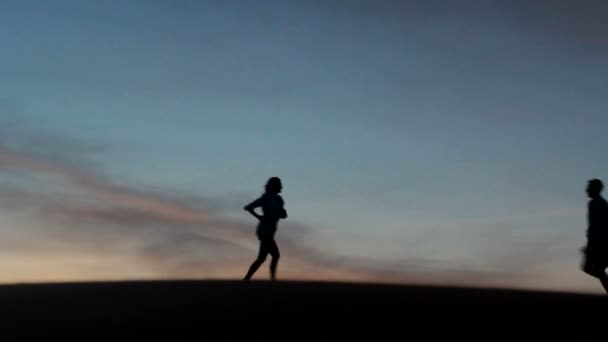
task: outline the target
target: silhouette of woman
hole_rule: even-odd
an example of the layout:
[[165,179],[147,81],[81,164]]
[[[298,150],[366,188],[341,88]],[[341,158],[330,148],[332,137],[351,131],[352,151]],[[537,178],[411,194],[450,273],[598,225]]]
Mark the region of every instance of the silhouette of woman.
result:
[[[287,219],[287,213],[284,207],[284,202],[282,198],[279,194],[282,190],[282,183],[279,177],[271,177],[267,182],[265,186],[265,193],[259,198],[244,207],[244,210],[248,211],[259,220],[259,222],[256,230],[256,234],[260,242],[259,251],[257,258],[251,265],[244,279],[245,281],[249,281],[256,271],[264,262],[269,253],[271,256],[270,272],[272,281],[276,280],[276,272],[278,263],[280,256],[279,249],[274,239],[279,219]],[[262,208],[263,215],[259,215],[255,210],[258,206]]]

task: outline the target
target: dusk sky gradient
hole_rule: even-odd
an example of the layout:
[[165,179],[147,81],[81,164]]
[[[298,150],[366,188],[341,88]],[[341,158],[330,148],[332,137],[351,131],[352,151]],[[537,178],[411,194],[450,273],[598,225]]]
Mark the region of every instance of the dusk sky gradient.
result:
[[[498,286],[602,293],[600,284],[579,270],[580,249],[585,242],[587,200],[584,191],[588,178],[608,179],[608,3],[604,1],[495,1],[390,1],[336,0],[176,1],[0,0],[0,283],[77,280],[193,278],[198,279],[241,278],[256,254],[255,222],[241,207],[259,196],[268,177],[281,176],[289,219],[280,223],[277,237],[282,256],[279,278]],[[265,264],[257,277],[268,278]]]

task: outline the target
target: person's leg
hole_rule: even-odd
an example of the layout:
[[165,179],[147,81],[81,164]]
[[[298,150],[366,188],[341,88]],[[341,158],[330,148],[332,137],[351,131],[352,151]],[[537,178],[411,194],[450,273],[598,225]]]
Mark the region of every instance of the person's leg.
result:
[[264,240],[260,240],[260,244],[259,251],[258,255],[256,259],[251,265],[244,279],[246,281],[250,280],[251,278],[255,273],[258,269],[264,262],[268,253],[269,253],[268,248],[268,244]]
[[590,259],[589,255],[585,255],[584,258],[584,260],[582,264],[582,270],[587,274],[593,276],[595,276],[594,272],[593,265],[591,258]]
[[270,254],[272,259],[271,260],[270,268],[271,278],[272,281],[276,280],[276,274],[278,263],[280,257],[280,253],[277,245],[274,239],[270,240],[268,246],[268,251]]
[[607,294],[608,294],[608,277],[604,272],[603,276],[600,276],[600,281]]
[[608,244],[607,244],[603,246],[602,250],[601,261],[598,266],[598,277],[606,293],[608,293],[608,276],[606,272],[606,271],[608,267]]
[[582,265],[582,270],[589,275],[593,277],[599,278],[598,266],[598,262],[599,258],[597,251],[598,251],[597,247],[590,243],[589,242],[585,248],[584,247],[583,254],[584,259]]

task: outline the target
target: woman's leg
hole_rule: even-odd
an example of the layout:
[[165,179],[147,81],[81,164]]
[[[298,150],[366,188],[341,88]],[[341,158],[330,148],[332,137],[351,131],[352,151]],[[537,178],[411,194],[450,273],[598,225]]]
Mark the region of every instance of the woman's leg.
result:
[[268,242],[268,253],[270,253],[272,259],[271,260],[270,269],[271,275],[271,279],[273,282],[276,278],[276,274],[278,263],[280,257],[280,253],[277,245],[274,239],[273,239]]
[[251,265],[244,279],[246,281],[250,280],[257,270],[264,262],[268,253],[269,253],[268,247],[268,243],[264,240],[260,240],[259,252],[258,255],[256,259]]

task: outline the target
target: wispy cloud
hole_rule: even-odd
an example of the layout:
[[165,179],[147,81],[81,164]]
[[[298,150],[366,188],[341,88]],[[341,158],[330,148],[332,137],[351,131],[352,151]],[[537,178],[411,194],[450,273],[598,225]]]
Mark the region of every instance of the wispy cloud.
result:
[[[80,169],[73,164],[67,165],[57,161],[45,159],[34,154],[14,151],[0,145],[0,164],[3,170],[19,170],[23,172],[44,174],[55,178],[68,188],[77,188],[78,194],[73,197],[51,198],[27,187],[4,187],[3,196],[5,201],[27,203],[27,207],[36,207],[38,219],[46,220],[72,227],[61,234],[61,238],[76,243],[83,235],[80,231],[88,229],[107,229],[110,225],[119,233],[125,233],[129,230],[136,229],[141,233],[144,239],[150,241],[150,246],[141,247],[138,253],[158,260],[161,256],[166,259],[185,258],[183,254],[185,247],[195,244],[205,248],[212,245],[253,251],[256,247],[252,225],[223,217],[209,209],[215,206],[189,199],[182,199],[174,195],[166,195],[155,192],[114,185],[106,178],[87,169]],[[309,262],[315,258],[314,251],[296,247],[298,242],[292,240],[301,238],[309,232],[305,227],[295,224],[287,224],[292,227],[283,234],[283,246],[294,251],[293,257]],[[198,263],[190,261],[193,265]]]
[[[11,262],[36,271],[20,279],[79,279],[79,274],[86,279],[121,277],[193,278],[204,277],[240,277],[254,256],[257,244],[254,234],[254,222],[238,220],[222,215],[213,199],[181,196],[175,193],[154,191],[140,187],[118,185],[98,170],[91,169],[89,163],[81,168],[73,161],[78,158],[69,158],[69,162],[0,145],[0,173],[5,175],[10,172],[41,174],[46,181],[58,183],[66,192],[46,192],[43,188],[22,182],[5,182],[0,189],[0,209],[3,213],[20,212],[27,209],[27,223],[23,227],[36,227],[28,236],[22,235],[15,240],[6,239],[5,243],[18,242],[19,248],[7,245],[5,250],[13,256],[3,261],[4,268]],[[494,260],[495,264],[505,267],[473,267],[444,260],[421,258],[382,260],[361,256],[338,256],[323,246],[315,247],[318,240],[313,230],[300,223],[287,221],[282,226],[278,238],[284,256],[280,273],[286,278],[419,283],[445,283],[484,286],[509,286],[523,283],[532,276],[525,272],[526,264],[536,256],[524,253],[535,250],[536,246],[521,246],[521,256],[502,255],[507,261]],[[41,264],[49,263],[44,272],[24,260],[45,259],[45,255],[56,255]],[[445,222],[436,224],[479,224],[474,220],[463,222]],[[115,270],[108,266],[108,262],[120,263]],[[556,212],[556,215],[571,214],[569,210]],[[434,236],[435,231],[420,234]],[[419,241],[425,240],[423,236],[416,236]],[[52,267],[58,271],[53,275]]]
[[[181,276],[220,273],[223,268],[244,270],[255,253],[256,243],[251,224],[223,217],[206,208],[205,204],[156,193],[115,185],[105,178],[88,170],[80,170],[72,164],[68,165],[0,147],[0,163],[4,168],[39,173],[54,177],[64,182],[66,187],[77,187],[81,192],[74,198],[67,196],[58,200],[37,193],[35,189],[8,187],[3,188],[3,199],[12,202],[28,203],[27,207],[36,207],[37,220],[64,227],[59,230],[39,231],[38,240],[58,239],[67,245],[84,244],[93,248],[96,242],[104,243],[118,239],[130,240],[133,254],[161,276]],[[364,258],[354,258],[340,257],[306,246],[307,240],[311,239],[311,230],[297,223],[286,223],[279,237],[287,265],[292,264],[291,276],[346,280],[351,279],[385,281],[398,281],[424,279],[424,260],[419,260],[414,267],[401,264],[382,263]],[[231,253],[240,257],[234,258],[224,256]],[[479,283],[480,273],[473,281]],[[115,237],[107,240],[108,234]],[[102,230],[105,238],[98,234]],[[473,279],[469,273],[465,278]],[[464,274],[459,272],[458,279]]]

